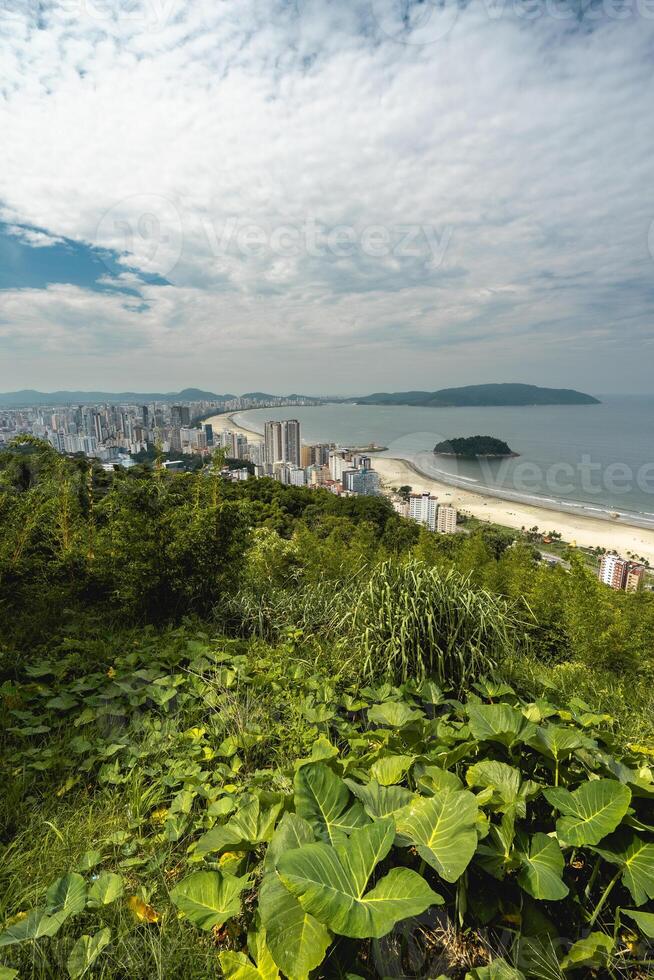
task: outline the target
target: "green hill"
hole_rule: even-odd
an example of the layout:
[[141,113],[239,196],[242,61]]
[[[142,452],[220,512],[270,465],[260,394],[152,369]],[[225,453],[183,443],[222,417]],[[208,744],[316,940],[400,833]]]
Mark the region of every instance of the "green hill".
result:
[[449,455],[464,458],[491,457],[506,457],[516,455],[505,441],[489,436],[474,435],[476,436],[454,438],[440,442],[434,447],[434,453],[440,455]]
[[501,384],[485,384],[443,389],[434,392],[420,391],[397,392],[393,393],[379,392],[356,399],[357,404],[404,405],[426,407],[502,406],[550,405],[582,405],[599,404],[599,400],[590,395],[571,389],[556,389],[524,384],[503,383]]

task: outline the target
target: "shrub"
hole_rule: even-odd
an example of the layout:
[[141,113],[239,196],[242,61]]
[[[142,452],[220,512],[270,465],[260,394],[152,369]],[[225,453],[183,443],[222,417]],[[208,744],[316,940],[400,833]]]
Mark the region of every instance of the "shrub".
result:
[[374,677],[388,675],[397,681],[428,676],[457,690],[495,668],[501,656],[514,648],[517,622],[508,603],[483,590],[472,589],[468,580],[453,570],[444,573],[416,561],[401,563],[387,561],[375,570],[354,608],[351,619],[351,639],[354,646],[363,655],[362,668],[365,676]]

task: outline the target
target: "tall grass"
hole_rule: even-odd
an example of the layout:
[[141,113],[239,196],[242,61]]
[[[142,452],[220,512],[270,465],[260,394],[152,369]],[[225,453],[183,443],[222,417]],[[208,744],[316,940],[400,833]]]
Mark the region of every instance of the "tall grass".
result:
[[320,581],[313,583],[290,582],[287,588],[271,586],[264,590],[248,587],[242,589],[232,596],[227,596],[216,610],[216,618],[246,637],[255,636],[270,642],[276,642],[291,628],[321,637],[333,639],[342,634],[343,625],[354,600],[354,594],[349,588],[337,587],[332,582]]
[[351,620],[351,642],[360,659],[359,668],[366,677],[389,676],[398,681],[431,677],[443,685],[460,691],[478,677],[493,671],[504,656],[515,648],[518,622],[509,603],[487,592],[472,588],[467,578],[452,570],[444,574],[415,560],[403,563],[388,560],[375,569],[353,609]]

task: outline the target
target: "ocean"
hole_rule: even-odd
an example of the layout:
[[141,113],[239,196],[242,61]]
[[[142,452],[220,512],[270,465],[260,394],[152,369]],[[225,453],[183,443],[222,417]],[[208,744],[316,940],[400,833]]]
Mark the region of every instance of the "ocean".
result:
[[[239,413],[236,418],[246,427],[262,432],[265,419],[297,418],[301,424],[303,442],[333,442],[343,446],[364,446],[374,443],[388,447],[384,455],[406,459],[426,475],[460,486],[513,500],[543,504],[592,516],[617,515],[644,526],[654,526],[654,396],[599,396],[602,404],[585,406],[426,408],[333,404],[308,408],[264,409]],[[444,439],[481,434],[504,439],[518,456],[510,459],[465,461],[434,455],[433,447]]]

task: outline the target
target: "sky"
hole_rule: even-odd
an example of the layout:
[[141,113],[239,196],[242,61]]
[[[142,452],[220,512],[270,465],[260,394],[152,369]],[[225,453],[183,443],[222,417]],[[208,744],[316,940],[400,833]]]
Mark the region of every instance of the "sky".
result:
[[505,381],[573,387],[592,392],[652,392],[654,357],[654,0],[106,0],[4,0],[0,14],[0,389],[177,390],[191,385],[219,392],[257,390],[344,394]]

